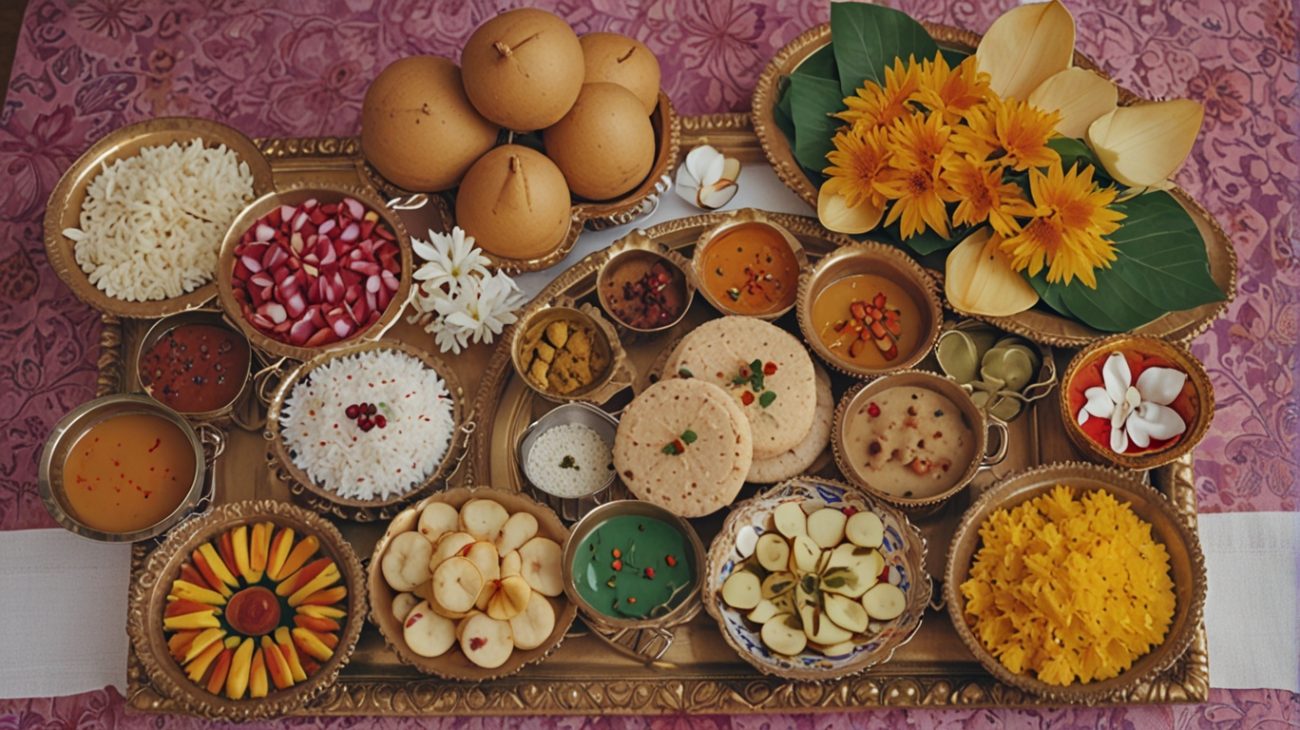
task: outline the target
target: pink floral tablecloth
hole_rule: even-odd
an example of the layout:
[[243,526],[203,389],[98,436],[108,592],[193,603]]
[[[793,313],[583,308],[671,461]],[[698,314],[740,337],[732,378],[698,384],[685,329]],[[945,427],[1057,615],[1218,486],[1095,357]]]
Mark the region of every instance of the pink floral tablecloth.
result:
[[[33,0],[27,9],[0,126],[0,320],[0,530],[53,526],[36,493],[36,462],[47,432],[60,415],[93,395],[99,315],[73,298],[47,265],[40,235],[45,200],[64,168],[98,137],[120,125],[159,115],[195,115],[220,119],[253,136],[355,134],[364,88],[386,63],[407,54],[432,53],[458,58],[460,45],[477,25],[517,0],[296,0],[273,3],[245,0]],[[1176,180],[1216,216],[1235,243],[1241,265],[1238,296],[1226,315],[1193,346],[1211,373],[1219,400],[1214,429],[1197,452],[1197,484],[1202,512],[1296,510],[1300,400],[1297,396],[1297,343],[1300,339],[1300,289],[1295,212],[1300,176],[1297,163],[1296,18],[1288,0],[1073,0],[1079,46],[1121,83],[1150,98],[1190,96],[1206,105],[1205,125],[1192,158]],[[583,31],[614,30],[640,38],[661,55],[665,86],[681,113],[747,110],[750,91],[765,62],[795,34],[828,18],[826,0],[538,0]],[[607,727],[760,728],[947,726],[1298,727],[1298,696],[1284,691],[1214,691],[1206,705],[1105,710],[1014,711],[976,710],[675,719],[535,719],[522,722],[529,728]],[[126,714],[122,697],[112,689],[71,697],[0,702],[0,728],[199,725],[198,721]],[[917,17],[981,30],[1014,0],[905,0],[893,3]],[[447,719],[431,723],[441,727],[496,726],[497,722]],[[290,726],[345,726],[345,721],[304,720]],[[414,722],[393,720],[383,727],[414,726]]]

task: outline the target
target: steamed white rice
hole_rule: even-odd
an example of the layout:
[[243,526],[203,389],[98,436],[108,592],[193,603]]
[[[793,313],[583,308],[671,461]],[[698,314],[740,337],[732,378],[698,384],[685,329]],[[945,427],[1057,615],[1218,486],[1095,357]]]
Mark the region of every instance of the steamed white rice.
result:
[[612,447],[593,429],[578,422],[551,427],[539,434],[529,451],[525,471],[530,482],[540,490],[561,498],[575,498],[590,495],[603,487],[613,471]]
[[192,291],[213,279],[222,238],[238,213],[253,196],[253,177],[246,163],[224,145],[207,149],[199,138],[182,147],[179,143],[143,148],[138,154],[106,164],[90,184],[79,217],[80,228],[65,229],[63,234],[75,242],[75,259],[94,285],[111,297],[128,301],[151,301],[175,297]]
[[[454,428],[452,399],[442,378],[417,358],[393,350],[373,350],[335,359],[310,372],[310,378],[297,383],[287,398],[281,417],[283,437],[295,464],[323,488],[344,497],[360,499],[391,498],[408,492],[428,478],[446,455]],[[374,403],[387,420],[386,426],[365,432],[345,414],[346,406],[363,402]]]

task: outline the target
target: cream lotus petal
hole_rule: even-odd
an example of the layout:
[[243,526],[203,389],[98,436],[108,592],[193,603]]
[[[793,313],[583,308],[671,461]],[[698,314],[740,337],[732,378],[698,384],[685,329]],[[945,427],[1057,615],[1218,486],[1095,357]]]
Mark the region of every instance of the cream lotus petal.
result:
[[1080,411],[1099,418],[1110,419],[1114,411],[1115,404],[1104,387],[1093,387],[1085,390],[1084,394],[1087,401]]
[[1127,450],[1129,442],[1128,434],[1125,429],[1121,428],[1112,428],[1110,436],[1110,446],[1112,450],[1117,453],[1122,453]]
[[883,214],[883,206],[877,206],[868,201],[854,207],[847,206],[842,195],[827,192],[827,188],[824,184],[818,194],[818,217],[822,226],[832,231],[854,235],[865,233],[876,227]]
[[706,184],[721,177],[722,169],[725,164],[725,155],[710,145],[702,145],[693,149],[688,153],[684,162],[684,166],[699,184]]
[[1143,401],[1161,405],[1169,405],[1174,401],[1182,390],[1188,378],[1187,374],[1176,369],[1159,367],[1151,367],[1144,370],[1137,380],[1136,385]]
[[1031,92],[1027,100],[1030,104],[1046,111],[1060,111],[1061,118],[1055,128],[1058,133],[1068,137],[1083,138],[1086,134],[1090,123],[1117,108],[1118,90],[1113,83],[1090,70],[1074,67],[1065,69],[1049,77]]
[[1179,414],[1168,406],[1143,402],[1133,413],[1126,422],[1126,430],[1131,441],[1142,449],[1148,447],[1152,439],[1164,440],[1172,438],[1185,432],[1186,424]]
[[1102,368],[1103,381],[1107,393],[1114,403],[1120,404],[1125,402],[1126,391],[1132,383],[1131,371],[1126,359],[1121,352],[1113,352],[1107,359]]
[[715,184],[702,188],[696,194],[696,204],[700,207],[706,209],[716,209],[724,206],[732,200],[738,191],[738,184],[733,180],[724,179]]
[[1087,131],[1087,141],[1108,173],[1120,183],[1134,187],[1153,187],[1162,183],[1180,167],[1192,149],[1203,120],[1204,110],[1200,103],[1185,98],[1118,108],[1094,120]]
[[957,245],[948,255],[945,267],[945,293],[953,308],[966,313],[987,316],[1009,316],[1026,310],[1038,303],[1039,295],[1020,274],[1013,270],[999,246],[1002,239],[988,228],[981,228]]
[[991,75],[991,89],[1001,95],[1026,100],[1031,92],[1051,76],[1071,66],[1075,40],[1074,19],[1064,5],[1057,0],[1051,2],[1021,5],[1004,13],[994,21],[979,43],[976,53],[978,69]]

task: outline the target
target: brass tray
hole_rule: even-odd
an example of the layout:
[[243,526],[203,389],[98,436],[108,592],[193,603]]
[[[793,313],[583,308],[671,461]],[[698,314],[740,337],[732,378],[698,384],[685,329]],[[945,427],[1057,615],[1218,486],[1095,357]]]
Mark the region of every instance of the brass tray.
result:
[[[995,681],[966,650],[945,616],[931,612],[916,637],[888,663],[864,675],[836,682],[798,683],[760,675],[727,648],[714,623],[705,615],[681,627],[665,659],[676,666],[647,667],[633,662],[590,635],[569,637],[547,661],[507,678],[479,684],[449,682],[421,675],[399,663],[372,624],[365,628],[351,660],[336,683],[299,712],[306,715],[528,715],[799,712],[880,706],[1041,705],[1042,700]],[[476,482],[508,489],[519,487],[498,449],[521,430],[536,406],[526,387],[513,376],[508,348],[473,347],[450,361],[468,393],[478,392],[475,434],[467,457],[451,479],[453,486]],[[258,140],[279,183],[290,183],[307,176],[353,184],[363,182],[357,167],[359,146],[355,137]],[[256,498],[292,499],[288,485],[264,468],[266,444],[260,433],[230,430],[226,457],[214,469],[217,503]],[[1201,627],[1190,651],[1169,670],[1115,701],[1125,703],[1204,702],[1209,689],[1205,634]],[[745,113],[680,118],[683,149],[707,143],[745,161],[762,161],[763,154]],[[104,316],[97,391],[104,393],[129,391],[133,356],[150,322]],[[1014,437],[1035,446],[1036,461],[1079,459],[1064,433],[1039,427],[1056,424],[1055,399],[1046,399],[1012,426]],[[1196,505],[1190,457],[1151,473],[1155,486],[1168,496],[1190,529],[1196,530]],[[183,707],[151,685],[133,648],[128,658],[128,707],[148,712],[181,712]],[[941,576],[947,540],[969,500],[963,499],[921,527],[935,546],[929,557],[931,575]],[[340,529],[360,555],[368,555],[387,526],[386,519],[340,523]],[[589,259],[559,277],[541,296],[588,292],[594,287],[594,267]],[[709,215],[654,226],[650,231],[675,248],[685,248]],[[786,216],[812,254],[824,252],[829,244],[810,232],[818,229],[812,220]],[[444,224],[438,206],[403,213],[407,226],[415,231]],[[431,336],[402,320],[388,336],[427,347]],[[645,365],[662,337],[630,344],[634,359]],[[132,579],[139,578],[152,545],[133,548]],[[1029,464],[1029,453],[1021,451],[1008,458],[999,475]],[[696,521],[704,537],[712,537],[722,520]],[[701,300],[692,309],[697,322],[707,308]],[[488,431],[502,427],[496,439],[487,439]]]

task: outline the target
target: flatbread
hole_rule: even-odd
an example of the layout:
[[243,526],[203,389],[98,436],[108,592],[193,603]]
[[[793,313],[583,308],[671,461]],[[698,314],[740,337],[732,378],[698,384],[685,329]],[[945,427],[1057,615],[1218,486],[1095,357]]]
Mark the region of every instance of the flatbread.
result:
[[[623,412],[616,434],[613,452],[615,466],[624,484],[640,499],[657,504],[683,517],[697,517],[709,514],[731,504],[740,490],[752,464],[752,437],[749,424],[739,406],[727,392],[702,380],[673,378],[654,384],[637,396]],[[665,453],[664,447],[679,439],[683,439],[684,451],[679,454]],[[692,431],[696,440],[686,444],[682,434]]]
[[754,459],[746,480],[751,483],[768,484],[780,482],[805,473],[819,458],[829,443],[835,406],[830,377],[821,366],[814,364],[816,383],[816,404],[813,423],[809,432],[796,447],[770,459]]
[[[714,384],[727,391],[749,420],[754,442],[753,452],[756,459],[774,458],[796,447],[811,430],[816,404],[815,376],[811,357],[798,339],[781,328],[757,318],[730,316],[706,322],[684,337],[665,367],[665,377],[683,377],[686,372],[693,378]],[[734,384],[733,380],[754,360],[777,365],[775,374],[764,376],[764,389],[775,393],[775,400],[764,406],[761,399],[762,393],[755,393],[749,383]],[[746,391],[754,396],[748,405],[743,402]]]

